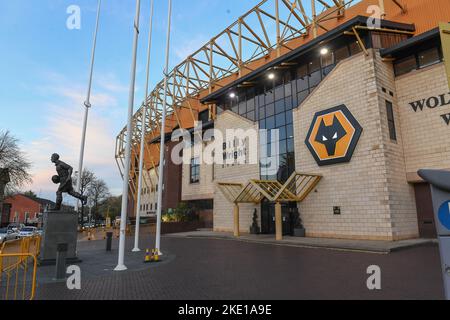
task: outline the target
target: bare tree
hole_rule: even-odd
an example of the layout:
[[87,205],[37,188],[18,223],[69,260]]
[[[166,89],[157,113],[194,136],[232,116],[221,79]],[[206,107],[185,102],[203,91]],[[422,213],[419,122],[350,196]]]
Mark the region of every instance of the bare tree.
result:
[[[84,169],[82,174],[81,176],[80,193],[83,195],[88,195],[92,184],[95,180],[96,179],[95,174],[88,169]],[[81,223],[83,223],[84,219],[85,206],[83,205],[82,204],[80,215]],[[78,177],[74,177],[73,181],[74,187],[77,185],[77,181]]]
[[9,170],[9,173],[11,182],[7,186],[7,191],[15,190],[32,181],[29,171],[31,167],[31,163],[27,160],[24,154],[19,147],[19,143],[18,139],[11,135],[9,131],[0,131],[0,168]]
[[101,179],[95,178],[93,182],[91,184],[89,188],[88,193],[89,198],[92,205],[92,213],[96,219],[100,216],[99,209],[101,204],[110,196],[109,189],[105,181]]

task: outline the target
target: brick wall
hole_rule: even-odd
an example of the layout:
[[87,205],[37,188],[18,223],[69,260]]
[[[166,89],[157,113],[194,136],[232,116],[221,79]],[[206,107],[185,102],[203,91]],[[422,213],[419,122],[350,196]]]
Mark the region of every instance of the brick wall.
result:
[[[340,63],[333,71],[315,90],[294,113],[294,122],[296,161],[297,171],[323,174],[324,177],[315,191],[299,206],[308,236],[317,237],[386,240],[392,240],[417,236],[417,221],[414,228],[408,220],[415,216],[411,204],[411,191],[406,182],[406,175],[402,159],[402,145],[387,145],[387,135],[385,102],[380,94],[382,85],[393,87],[392,67],[381,62],[375,51],[371,50],[369,57],[361,53]],[[344,103],[364,129],[361,138],[350,163],[319,167],[304,142],[315,113]],[[333,206],[341,206],[342,213],[338,216],[333,214]],[[407,215],[406,220],[401,219],[403,214]],[[394,218],[394,214],[401,218]]]
[[417,70],[399,77],[396,80],[396,86],[401,125],[404,144],[406,163],[406,170],[410,181],[418,180],[416,173],[419,169],[427,168],[434,169],[450,169],[450,127],[444,121],[441,115],[450,113],[450,105],[440,106],[432,109],[425,106],[423,110],[415,112],[409,103],[445,94],[445,101],[450,101],[449,89],[444,64],[441,63],[421,70]]
[[[246,183],[251,179],[259,179],[259,164],[244,164],[240,165],[230,166],[215,165],[215,182],[223,182]],[[233,204],[228,201],[216,186],[214,190],[214,230],[219,231],[225,231],[229,232],[233,231]],[[251,129],[257,130],[258,126],[254,123],[230,111],[226,111],[218,116],[215,125],[215,130],[220,130],[224,136],[227,129],[242,129],[246,130]],[[240,230],[244,233],[249,233],[249,229],[252,223],[253,212],[256,207],[260,215],[260,207],[249,204],[240,204]],[[257,145],[248,147],[257,148]]]
[[9,222],[25,223],[26,212],[28,214],[28,219],[35,219],[37,214],[41,213],[41,205],[37,202],[25,196],[21,195],[16,195],[5,199],[4,203],[11,204],[11,209],[10,213]]

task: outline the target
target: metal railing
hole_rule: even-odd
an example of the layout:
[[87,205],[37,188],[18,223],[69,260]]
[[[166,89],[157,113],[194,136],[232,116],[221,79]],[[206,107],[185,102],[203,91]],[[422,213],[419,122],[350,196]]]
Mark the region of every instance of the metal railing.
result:
[[36,292],[37,266],[37,258],[40,252],[41,237],[37,236],[34,237],[24,238],[17,240],[3,243],[0,247],[0,300],[33,300]]

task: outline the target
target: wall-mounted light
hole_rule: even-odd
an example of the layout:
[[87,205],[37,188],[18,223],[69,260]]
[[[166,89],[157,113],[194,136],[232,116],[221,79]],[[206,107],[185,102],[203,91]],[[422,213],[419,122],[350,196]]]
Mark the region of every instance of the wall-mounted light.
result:
[[268,74],[268,79],[270,80],[274,80],[275,78],[275,74],[271,72],[271,73]]
[[230,98],[233,99],[237,96],[236,95],[234,92],[231,92],[229,95]]
[[324,47],[324,48],[321,49],[320,52],[321,55],[327,55],[329,53],[329,49]]

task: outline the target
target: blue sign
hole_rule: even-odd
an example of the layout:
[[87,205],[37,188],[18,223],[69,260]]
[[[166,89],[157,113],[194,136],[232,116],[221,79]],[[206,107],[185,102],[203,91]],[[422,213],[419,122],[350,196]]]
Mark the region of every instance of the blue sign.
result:
[[450,230],[450,201],[447,201],[440,207],[438,215],[439,217],[440,222],[443,226],[449,230]]

